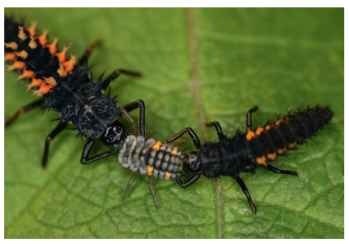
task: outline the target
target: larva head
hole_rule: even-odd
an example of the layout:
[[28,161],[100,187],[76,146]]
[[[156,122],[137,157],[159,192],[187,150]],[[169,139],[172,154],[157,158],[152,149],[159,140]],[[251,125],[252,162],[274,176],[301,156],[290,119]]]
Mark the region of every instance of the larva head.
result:
[[115,148],[119,148],[123,142],[126,137],[126,132],[124,128],[120,123],[116,121],[116,122],[107,127],[103,136],[102,139],[107,145],[111,145],[115,147]]
[[192,152],[188,154],[187,159],[187,163],[189,170],[193,172],[197,172],[201,170],[201,162],[197,154],[197,152]]

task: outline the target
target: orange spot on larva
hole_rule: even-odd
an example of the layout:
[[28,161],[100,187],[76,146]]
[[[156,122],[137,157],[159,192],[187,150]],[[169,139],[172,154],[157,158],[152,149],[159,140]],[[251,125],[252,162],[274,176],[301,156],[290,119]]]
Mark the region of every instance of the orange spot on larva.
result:
[[26,59],[28,57],[28,53],[24,50],[16,52],[15,51],[16,56],[21,57],[19,58]]
[[152,176],[153,175],[154,167],[149,165],[146,167],[146,172],[148,176]]
[[37,44],[35,40],[31,39],[31,40],[28,45],[31,49],[36,49],[37,48]]
[[267,156],[268,159],[271,160],[275,160],[277,156],[277,154],[275,153],[268,153]]
[[284,154],[286,152],[286,148],[281,148],[277,150],[277,153],[280,154]]
[[16,60],[16,56],[15,53],[11,52],[6,52],[5,55],[5,61],[12,61]]
[[33,22],[29,28],[27,28],[27,30],[31,37],[35,37],[34,36],[36,33],[36,29],[37,23],[34,22],[34,24]]
[[5,43],[5,47],[8,48],[13,49],[11,50],[16,50],[18,47],[17,43],[15,42],[8,42],[10,43]]
[[267,166],[267,160],[265,156],[260,156],[262,157],[258,157],[257,156],[256,161],[258,165]]
[[258,136],[265,130],[263,128],[259,127],[256,129],[256,135]]
[[16,61],[11,65],[10,65],[8,69],[11,70],[21,70],[25,68],[25,63],[20,61]]
[[268,124],[265,128],[266,130],[270,130],[271,128],[270,124],[269,126]]
[[24,70],[20,76],[18,77],[21,79],[30,79],[34,77],[35,75],[33,71],[29,70]]
[[160,150],[161,145],[162,145],[160,141],[157,141],[152,147],[153,149],[157,151]]
[[68,61],[64,62],[64,64],[63,65],[67,73],[70,73],[74,68],[76,63],[76,59],[75,56],[72,56]]
[[65,62],[66,58],[66,53],[68,49],[67,47],[64,47],[62,51],[58,53],[57,52],[57,57],[60,63],[61,63]]
[[293,149],[296,147],[296,143],[290,143],[288,146],[288,148]]
[[251,130],[249,128],[246,134],[246,138],[249,142],[251,140],[255,137],[255,133]]
[[40,79],[37,79],[33,78],[27,88],[29,90],[33,88],[34,87],[39,87],[44,81]]
[[47,31],[45,31],[38,37],[38,41],[41,46],[45,46],[47,42]]
[[58,68],[57,73],[60,75],[58,76],[65,77],[67,76],[67,73],[62,64],[59,66],[59,70]]
[[177,147],[173,147],[172,152],[171,150],[171,154],[176,156],[178,154],[178,150]]
[[56,81],[53,77],[47,77],[49,78],[44,78],[45,82],[51,86],[53,87],[56,86],[57,82]]
[[50,44],[47,45],[47,47],[51,55],[55,55],[57,51],[57,39],[53,39],[55,40]]
[[165,173],[165,177],[163,177],[167,180],[171,179],[172,174],[170,172],[166,171]]
[[36,95],[41,96],[47,94],[52,89],[52,85],[51,87],[50,85],[45,83],[41,83],[41,84],[38,90],[34,92]]
[[18,27],[19,31],[18,30],[18,35],[17,35],[20,40],[24,40],[28,37],[27,36],[24,31],[23,27],[19,26],[21,27]]

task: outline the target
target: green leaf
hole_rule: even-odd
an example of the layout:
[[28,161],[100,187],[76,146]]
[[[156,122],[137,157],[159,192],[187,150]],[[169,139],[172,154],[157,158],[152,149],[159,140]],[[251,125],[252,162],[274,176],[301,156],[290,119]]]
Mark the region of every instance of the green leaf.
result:
[[[330,124],[305,144],[276,162],[282,168],[297,169],[299,177],[277,175],[260,169],[254,174],[242,174],[257,204],[257,215],[251,214],[246,201],[238,186],[227,176],[214,181],[203,177],[191,187],[183,190],[171,182],[157,182],[157,188],[162,207],[155,209],[145,178],[139,176],[134,191],[124,200],[123,193],[131,174],[117,163],[117,156],[86,167],[78,163],[84,141],[71,130],[67,130],[53,142],[48,170],[41,170],[40,163],[44,138],[54,126],[52,120],[58,116],[52,111],[35,111],[20,118],[18,122],[5,130],[5,233],[7,238],[40,237],[169,238],[277,238],[343,238],[344,187],[343,182],[344,126],[343,9],[228,9],[5,9],[7,13],[19,18],[23,17],[29,22],[36,20],[41,29],[46,29],[62,43],[71,44],[71,51],[77,55],[81,54],[86,46],[96,39],[102,39],[104,45],[93,54],[92,60],[94,75],[120,67],[138,69],[144,73],[144,78],[135,80],[122,77],[112,85],[112,94],[117,95],[122,105],[139,98],[145,99],[147,107],[147,126],[149,135],[162,140],[185,126],[191,126],[198,130],[203,140],[215,140],[215,134],[204,126],[205,121],[219,120],[228,134],[233,135],[237,128],[243,129],[245,112],[255,104],[261,108],[254,118],[258,125],[278,115],[302,106],[318,104],[330,105],[335,115]],[[16,75],[6,72],[5,103],[7,117],[19,107],[35,98],[25,90],[24,81],[16,81]]]

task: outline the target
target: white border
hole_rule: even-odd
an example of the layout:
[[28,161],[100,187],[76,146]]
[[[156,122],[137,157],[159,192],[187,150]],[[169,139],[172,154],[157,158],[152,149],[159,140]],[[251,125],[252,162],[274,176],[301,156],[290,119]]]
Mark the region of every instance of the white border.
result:
[[[348,1],[342,0],[334,0],[330,1],[324,0],[259,0],[242,0],[236,1],[216,0],[212,1],[204,0],[175,0],[171,1],[167,0],[113,0],[102,0],[98,1],[94,0],[62,0],[58,1],[44,0],[39,1],[35,0],[4,0],[0,2],[1,8],[0,14],[1,20],[1,26],[4,26],[4,7],[345,7],[345,26],[347,30],[349,27],[349,5]],[[0,169],[2,180],[1,179],[0,189],[2,193],[0,197],[2,214],[4,216],[4,129],[2,125],[0,132],[3,146],[0,149],[1,166]],[[1,103],[2,101],[1,112],[1,117],[0,121],[4,126],[4,83],[2,83],[2,89],[0,89]],[[347,46],[348,42],[348,30],[345,32],[345,75],[348,71],[348,50]],[[348,128],[348,114],[349,98],[345,96],[345,127]],[[85,242],[100,242],[101,240],[63,240],[67,243]],[[297,240],[297,242],[330,242],[334,242],[334,240]],[[218,240],[221,242],[244,242],[252,243],[253,240]],[[3,216],[0,226],[0,234],[4,240],[4,218]],[[207,243],[210,240],[181,240],[185,242]],[[349,166],[347,160],[347,152],[344,156],[345,172],[348,172]],[[142,240],[142,242],[149,243],[163,243],[163,240]],[[259,242],[268,243],[273,242],[279,244],[280,240],[259,240]],[[45,242],[49,240],[26,240],[26,242],[32,243]],[[4,80],[4,65],[1,65],[0,72],[3,82]],[[345,182],[345,203],[347,203],[346,197],[349,192]],[[133,243],[137,240],[117,240],[126,243]],[[4,63],[3,56],[4,58],[3,48],[0,52],[2,63]],[[347,141],[349,131],[345,130],[345,142]],[[5,240],[8,242],[21,242],[25,240]],[[1,34],[1,39],[2,45],[4,38],[3,28]],[[345,81],[345,94],[348,94],[348,87]],[[179,240],[166,240],[166,242],[175,243]],[[345,152],[349,150],[347,142],[345,143]],[[348,215],[346,210],[344,221],[346,222]],[[50,240],[50,242],[61,242],[62,240]],[[284,242],[292,242],[296,240],[282,240]],[[115,240],[103,240],[109,242],[115,242]],[[345,234],[348,228],[345,223]],[[341,240],[335,240],[336,243]]]

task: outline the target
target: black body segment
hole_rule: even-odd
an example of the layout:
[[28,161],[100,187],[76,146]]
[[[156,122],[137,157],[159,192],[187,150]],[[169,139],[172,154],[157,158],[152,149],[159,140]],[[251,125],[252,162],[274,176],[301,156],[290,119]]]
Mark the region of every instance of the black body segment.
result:
[[[210,178],[214,178],[222,176],[231,176],[238,184],[246,197],[253,212],[256,212],[256,206],[251,197],[247,187],[241,178],[239,173],[248,172],[254,172],[258,165],[265,169],[278,174],[297,175],[296,171],[280,169],[270,164],[269,162],[275,160],[278,155],[284,154],[287,150],[295,148],[296,145],[302,143],[313,135],[330,121],[333,115],[332,111],[327,107],[320,106],[310,107],[290,113],[272,122],[267,123],[261,127],[253,128],[252,119],[253,114],[259,108],[255,106],[248,111],[246,115],[246,132],[237,131],[233,137],[227,137],[223,132],[219,122],[211,122],[206,125],[212,127],[216,130],[218,138],[218,142],[208,142],[201,144],[197,136],[191,137],[195,145],[202,145],[196,148],[197,150],[189,154],[183,168],[184,170],[181,177],[176,182],[184,188],[192,184],[202,175]],[[197,134],[190,128],[186,130],[192,132],[189,135]]]
[[[29,26],[5,16],[5,60],[9,65],[9,69],[18,72],[20,78],[29,81],[28,89],[33,90],[35,95],[41,98],[22,107],[6,120],[6,126],[11,125],[20,115],[40,107],[56,111],[59,116],[59,123],[46,139],[42,161],[43,166],[47,165],[50,141],[70,124],[74,126],[81,136],[87,139],[87,145],[83,153],[81,162],[86,163],[100,157],[90,155],[92,141],[100,140],[113,149],[119,148],[127,133],[126,127],[119,122],[122,116],[135,109],[140,109],[139,124],[140,133],[144,133],[144,125],[145,107],[142,99],[128,104],[125,108],[119,104],[117,100],[104,92],[111,82],[122,74],[137,77],[141,76],[140,72],[124,69],[116,69],[104,78],[100,76],[97,80],[93,78],[88,63],[88,59],[93,49],[98,46],[99,41],[93,42],[79,59],[67,54],[67,48],[60,49],[56,39],[50,42],[46,32],[38,34],[35,25]],[[107,155],[102,153],[104,157]]]

